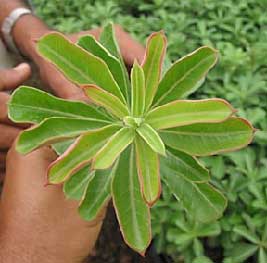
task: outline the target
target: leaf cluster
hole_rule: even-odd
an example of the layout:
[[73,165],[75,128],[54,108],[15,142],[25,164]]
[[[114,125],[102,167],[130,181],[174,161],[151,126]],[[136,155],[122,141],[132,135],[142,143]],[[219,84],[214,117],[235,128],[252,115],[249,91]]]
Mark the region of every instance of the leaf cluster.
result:
[[[108,201],[112,198],[125,242],[139,253],[144,254],[151,240],[150,217],[150,208],[158,199],[161,194],[161,177],[172,193],[181,203],[190,216],[203,222],[214,220],[221,216],[226,206],[226,201],[222,194],[209,184],[209,174],[194,156],[206,156],[242,148],[251,142],[254,132],[253,128],[245,119],[234,117],[235,112],[229,103],[221,99],[185,100],[186,96],[196,90],[203,82],[207,73],[217,61],[217,51],[208,47],[202,47],[172,64],[165,74],[161,77],[162,63],[165,55],[167,39],[162,31],[151,34],[147,41],[146,52],[142,66],[135,60],[131,73],[131,84],[120,53],[112,24],[108,24],[102,31],[99,42],[89,35],[80,38],[76,46],[59,33],[50,33],[39,40],[37,46],[39,53],[56,66],[72,81],[81,87],[94,105],[59,99],[43,92],[27,87],[21,87],[15,91],[9,103],[9,118],[16,122],[29,122],[38,124],[20,134],[17,144],[17,150],[21,153],[25,154],[45,145],[63,141],[67,149],[48,169],[48,183],[53,184],[65,183],[65,194],[81,200],[79,210],[80,215],[87,220],[93,220]],[[62,143],[55,147],[59,153]],[[69,139],[76,139],[70,143],[66,145]]]

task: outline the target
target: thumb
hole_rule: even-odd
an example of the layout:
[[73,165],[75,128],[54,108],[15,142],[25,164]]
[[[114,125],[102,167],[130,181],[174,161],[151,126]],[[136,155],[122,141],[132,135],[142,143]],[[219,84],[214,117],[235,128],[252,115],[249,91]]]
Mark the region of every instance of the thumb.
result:
[[25,81],[29,78],[31,74],[31,70],[30,66],[26,63],[21,63],[16,67],[12,69],[6,69],[0,70],[0,90],[10,90],[14,89]]

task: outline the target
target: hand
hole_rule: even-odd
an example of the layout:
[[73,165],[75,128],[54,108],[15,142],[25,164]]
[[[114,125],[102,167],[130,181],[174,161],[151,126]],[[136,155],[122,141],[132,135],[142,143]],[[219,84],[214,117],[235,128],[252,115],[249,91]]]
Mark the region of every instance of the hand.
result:
[[77,211],[78,203],[75,201],[66,200],[63,193],[61,185],[53,185],[43,186],[46,182],[46,174],[48,166],[55,160],[56,156],[54,152],[48,147],[44,147],[33,152],[25,156],[18,154],[13,146],[8,154],[7,161],[7,172],[0,205],[0,245],[1,249],[0,258],[0,262],[10,263],[17,262],[24,263],[29,262],[34,263],[41,262],[65,263],[82,262],[85,257],[91,252],[99,233],[104,215],[105,211],[101,212],[96,220],[92,222],[87,222],[81,219]]
[[16,125],[9,120],[7,114],[7,103],[10,97],[5,91],[10,91],[14,89],[21,84],[29,77],[31,72],[30,68],[28,64],[23,63],[13,69],[8,69],[0,70],[0,183],[3,177],[5,168],[5,162],[7,150],[8,150],[21,129],[18,125]]

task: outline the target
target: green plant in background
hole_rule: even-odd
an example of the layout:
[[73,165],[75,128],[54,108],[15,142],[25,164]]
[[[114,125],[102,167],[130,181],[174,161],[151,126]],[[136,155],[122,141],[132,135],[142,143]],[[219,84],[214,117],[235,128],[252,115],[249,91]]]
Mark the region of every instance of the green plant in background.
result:
[[[83,88],[93,105],[63,100],[29,87],[21,87],[13,94],[9,104],[9,117],[16,122],[36,123],[33,127],[20,135],[17,146],[19,152],[25,154],[45,144],[61,143],[54,146],[61,155],[50,167],[48,173],[48,183],[53,184],[63,183],[66,196],[81,200],[79,211],[80,215],[87,220],[93,220],[108,201],[112,198],[125,242],[140,254],[144,254],[151,240],[150,217],[150,208],[159,198],[161,191],[161,179],[188,213],[190,220],[178,220],[178,225],[189,243],[200,244],[196,237],[219,232],[201,225],[197,222],[207,222],[215,220],[221,216],[226,206],[226,201],[223,195],[211,185],[208,171],[192,156],[206,156],[239,149],[251,142],[255,130],[245,119],[234,117],[235,111],[228,102],[220,99],[187,100],[183,99],[196,90],[203,82],[207,73],[217,61],[217,51],[205,46],[175,62],[161,78],[161,69],[166,47],[166,39],[163,32],[153,33],[147,40],[146,55],[141,66],[135,61],[131,73],[131,84],[121,57],[111,23],[104,28],[98,43],[92,36],[82,37],[76,45],[71,43],[59,33],[48,34],[38,41],[38,52],[55,65],[72,81]],[[195,237],[189,233],[193,226]]]

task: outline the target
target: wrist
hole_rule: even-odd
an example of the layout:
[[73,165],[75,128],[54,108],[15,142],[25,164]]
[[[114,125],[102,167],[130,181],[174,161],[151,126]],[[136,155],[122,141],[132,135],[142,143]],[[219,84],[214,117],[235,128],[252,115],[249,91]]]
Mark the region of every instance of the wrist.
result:
[[36,40],[43,36],[51,31],[42,21],[32,14],[30,14],[22,17],[18,20],[14,27],[12,31],[12,35],[15,43],[18,48],[22,54],[28,57],[34,61],[36,61],[39,56],[38,55],[36,48]]

